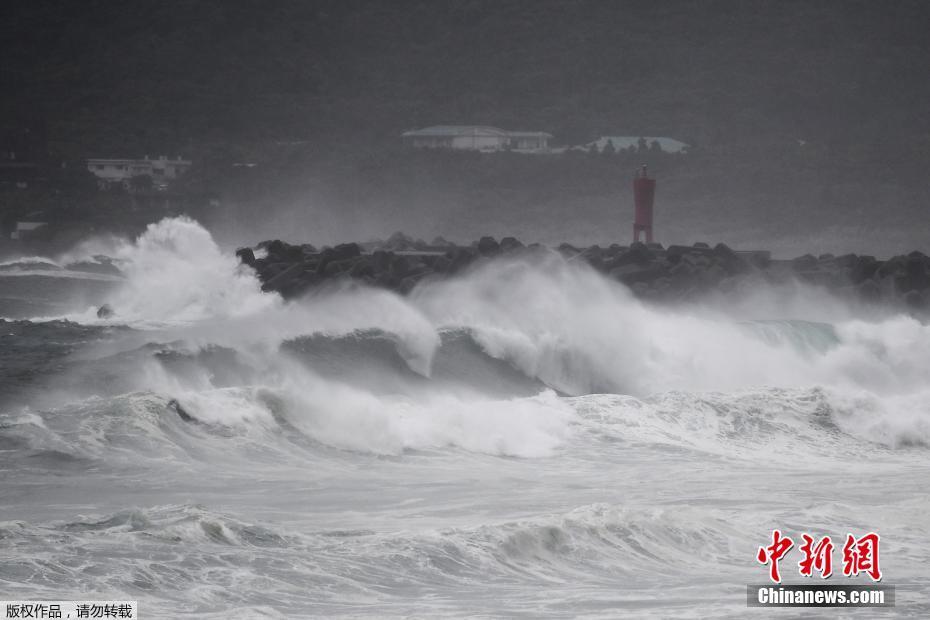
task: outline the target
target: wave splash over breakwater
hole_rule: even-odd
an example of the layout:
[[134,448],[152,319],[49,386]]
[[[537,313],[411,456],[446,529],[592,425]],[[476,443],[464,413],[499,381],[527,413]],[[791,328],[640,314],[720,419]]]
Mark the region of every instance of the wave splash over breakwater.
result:
[[[115,245],[111,259],[121,274],[94,302],[61,314],[3,323],[10,370],[0,374],[0,462],[15,494],[0,529],[23,553],[20,559],[0,559],[0,583],[26,596],[95,592],[167,604],[175,616],[238,607],[286,616],[364,613],[454,615],[468,610],[560,616],[614,610],[633,598],[657,615],[688,615],[656,589],[659,583],[735,617],[742,601],[707,595],[722,587],[706,575],[715,568],[738,586],[760,578],[750,560],[767,527],[785,527],[784,518],[837,535],[859,525],[898,533],[901,579],[919,579],[919,563],[906,544],[927,547],[917,473],[926,471],[930,438],[930,327],[904,315],[866,321],[841,313],[832,321],[799,299],[792,316],[771,315],[765,303],[741,302],[738,313],[722,308],[655,307],[635,299],[623,286],[555,254],[487,261],[452,279],[421,282],[408,296],[338,282],[292,302],[264,292],[254,274],[193,221],[178,217],[153,224],[135,242]],[[93,586],[75,567],[88,552],[115,558],[95,568],[103,586]],[[115,314],[99,319],[95,309],[106,302]],[[41,505],[15,489],[38,489]],[[878,507],[894,501],[897,522]],[[30,579],[39,566],[51,567],[42,580]],[[223,597],[233,582],[241,584],[232,600]],[[481,602],[489,590],[500,603]],[[701,559],[678,561],[690,551]]]

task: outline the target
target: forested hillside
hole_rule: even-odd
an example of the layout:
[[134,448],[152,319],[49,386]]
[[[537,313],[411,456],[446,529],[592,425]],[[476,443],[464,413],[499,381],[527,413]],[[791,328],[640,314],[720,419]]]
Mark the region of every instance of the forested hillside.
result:
[[[270,203],[278,187],[312,185],[330,203],[349,194],[378,195],[377,201],[353,204],[362,212],[388,203],[400,210],[410,197],[382,193],[385,186],[358,172],[376,164],[392,178],[409,178],[412,170],[392,155],[402,130],[432,124],[486,124],[551,132],[555,143],[576,144],[601,135],[667,135],[695,145],[691,164],[670,167],[681,201],[668,207],[720,220],[741,204],[754,216],[759,209],[777,218],[789,201],[798,210],[826,209],[828,222],[859,217],[870,226],[872,200],[886,198],[891,219],[907,219],[928,202],[924,171],[930,163],[930,37],[925,36],[930,7],[926,2],[707,0],[700,1],[501,0],[293,0],[105,1],[4,1],[1,26],[3,117],[8,123],[25,109],[44,118],[51,150],[62,158],[183,152],[200,162],[249,158],[266,163],[287,161],[294,175],[256,181]],[[449,188],[434,177],[418,178],[423,191],[412,202],[431,200]],[[449,204],[469,209],[474,199],[451,190]],[[493,174],[481,172],[469,181],[496,187]],[[276,150],[281,142],[304,143],[284,156]],[[526,202],[529,189],[516,191],[518,202]],[[555,194],[545,204],[577,197]],[[702,180],[689,194],[685,181]],[[492,200],[496,212],[511,204]]]
[[137,149],[178,148],[192,141],[279,138],[369,142],[412,126],[434,123],[481,123],[545,129],[568,142],[607,132],[673,135],[696,144],[744,143],[789,138],[850,144],[870,140],[910,138],[899,147],[905,150],[925,142],[930,120],[924,109],[930,93],[926,3],[916,0],[890,3],[846,1],[679,1],[523,0],[277,1],[231,0],[103,2],[5,2],[2,29],[4,103],[34,102],[46,109],[55,138],[99,150],[121,145]]

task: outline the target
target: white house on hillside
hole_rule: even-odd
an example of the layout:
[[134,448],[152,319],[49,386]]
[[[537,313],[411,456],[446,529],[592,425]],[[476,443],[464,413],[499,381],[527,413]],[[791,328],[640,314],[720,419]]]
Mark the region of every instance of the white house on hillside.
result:
[[665,137],[611,136],[603,136],[594,141],[577,148],[588,150],[594,148],[600,153],[610,142],[616,151],[631,150],[635,151],[642,148],[651,149],[658,147],[662,151],[669,153],[686,153],[691,146],[676,139]]
[[43,231],[46,231],[48,226],[47,222],[17,221],[15,228],[11,233],[9,237],[13,240],[27,240],[41,235]]
[[169,180],[173,180],[183,175],[192,165],[191,161],[182,159],[179,155],[176,159],[169,159],[165,156],[161,156],[157,159],[151,159],[147,156],[142,159],[87,159],[87,169],[98,178],[98,185],[104,187],[117,184],[121,184],[128,189],[131,178],[146,175],[152,177],[155,188],[163,188]]
[[548,140],[553,137],[550,133],[535,131],[510,131],[488,126],[459,126],[442,125],[404,132],[401,136],[408,145],[419,148],[441,148],[461,150],[494,151],[511,150],[519,152],[546,152],[548,148]]

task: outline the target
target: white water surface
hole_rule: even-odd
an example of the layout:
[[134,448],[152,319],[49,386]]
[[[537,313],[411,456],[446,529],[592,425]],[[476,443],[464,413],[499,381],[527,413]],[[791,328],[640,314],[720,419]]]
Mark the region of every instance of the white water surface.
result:
[[[928,617],[930,611],[926,558],[930,553],[930,328],[910,317],[865,318],[803,289],[787,295],[767,291],[732,307],[657,308],[639,302],[621,285],[557,256],[487,262],[449,281],[423,283],[408,297],[357,287],[335,288],[289,303],[261,291],[258,279],[193,221],[162,220],[133,243],[114,244],[113,257],[125,276],[100,295],[116,315],[98,320],[95,305],[75,305],[59,316],[34,316],[28,325],[5,323],[5,344],[38,354],[80,328],[81,338],[57,363],[40,366],[27,355],[13,362],[44,373],[0,406],[0,586],[10,599],[138,599],[144,617],[725,617],[805,617],[796,611],[747,609],[745,584],[765,582],[768,570],[754,559],[776,527],[793,536],[880,532],[883,582],[897,587],[897,608],[833,612],[836,617]],[[798,582],[796,549],[781,565],[787,582]]]

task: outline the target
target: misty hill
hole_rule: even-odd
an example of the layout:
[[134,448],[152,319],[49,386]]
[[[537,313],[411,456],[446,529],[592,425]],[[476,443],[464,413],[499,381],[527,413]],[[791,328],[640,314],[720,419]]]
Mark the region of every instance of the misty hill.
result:
[[[356,210],[432,200],[450,188],[432,176],[415,180],[425,194],[399,197],[357,171],[380,161],[381,177],[410,178],[413,170],[391,154],[402,130],[432,124],[487,124],[552,132],[556,143],[582,143],[600,135],[669,135],[696,146],[689,166],[675,165],[671,210],[718,220],[733,215],[721,201],[779,218],[787,201],[796,209],[827,209],[826,221],[865,217],[876,199],[894,220],[908,220],[928,204],[923,172],[930,161],[930,119],[925,111],[930,94],[930,41],[924,32],[930,10],[925,2],[790,1],[604,2],[595,0],[303,1],[206,0],[195,2],[4,2],[1,36],[3,108],[42,110],[52,151],[71,158],[183,152],[203,161],[240,152],[271,164],[284,158],[267,144],[307,141],[301,152],[287,151],[291,166],[314,180],[264,179],[264,196],[290,184],[293,199],[312,185],[318,197],[378,194],[378,202],[356,202]],[[477,183],[498,194],[494,169],[468,165],[453,184]],[[475,207],[472,197],[451,192],[449,201],[457,210]],[[577,203],[577,194],[555,192],[547,204]],[[602,182],[600,202],[617,201]],[[491,213],[499,213],[511,204],[492,200]],[[563,179],[574,169],[568,165],[554,172]]]

